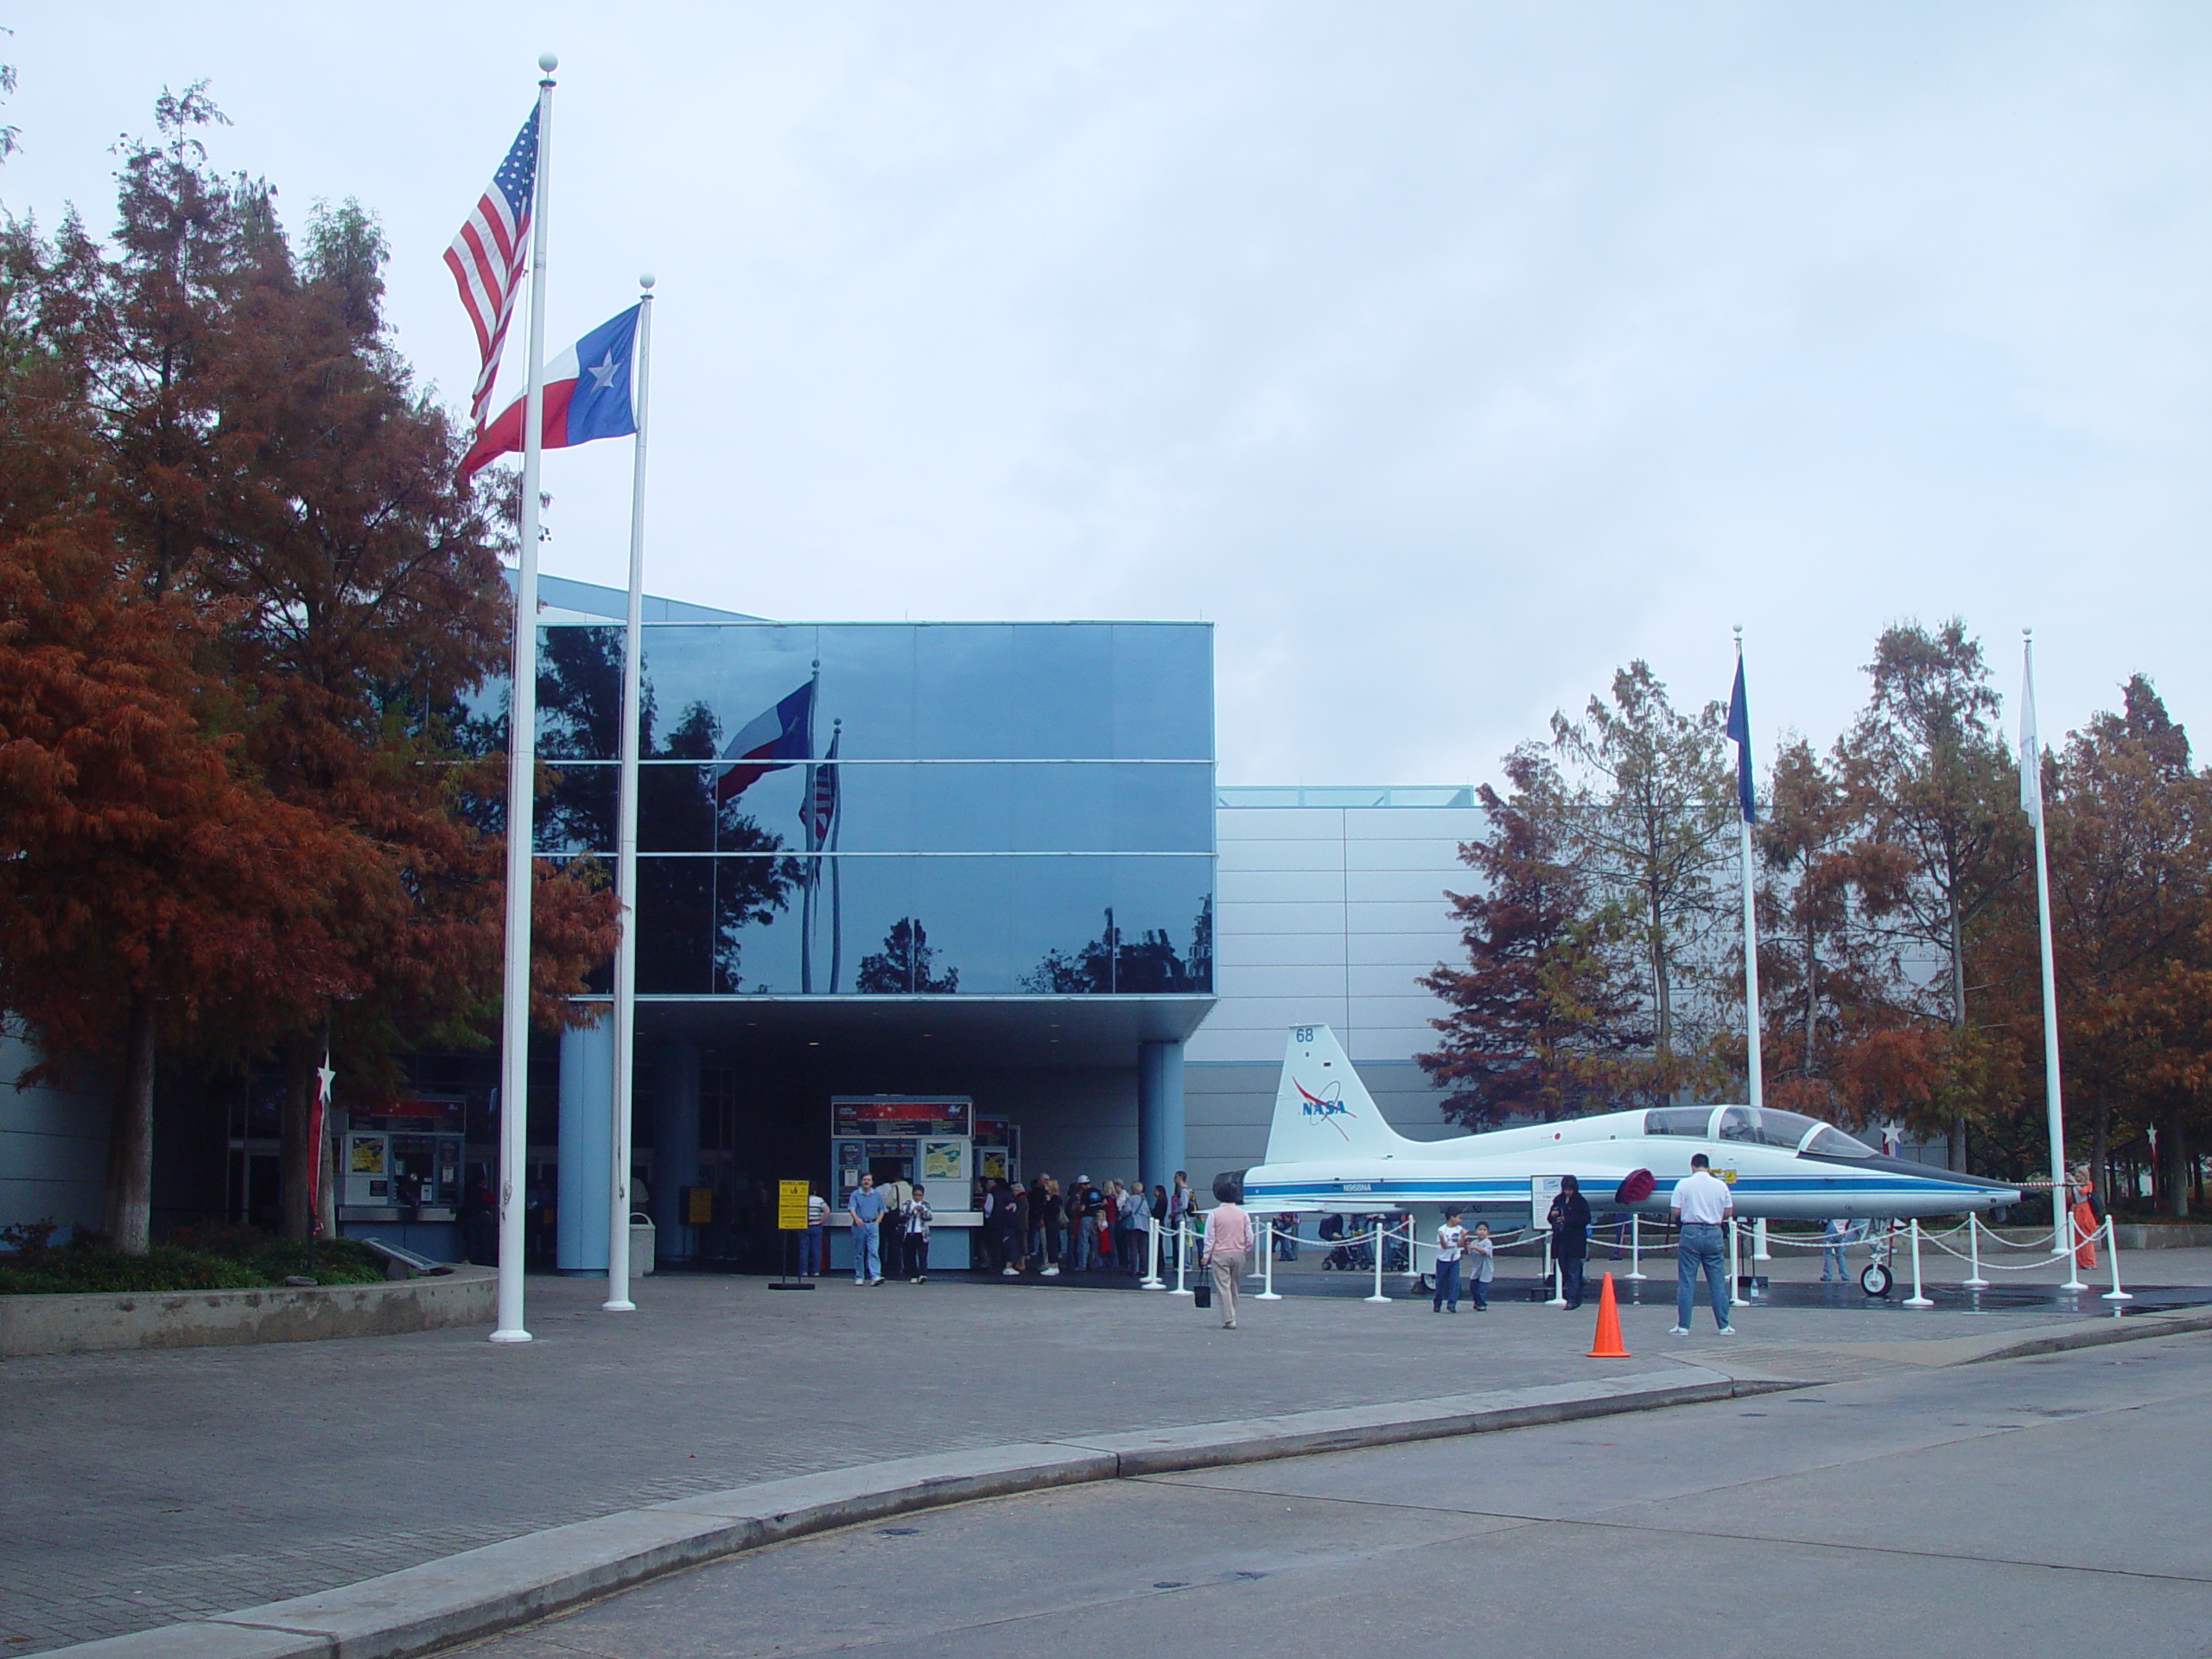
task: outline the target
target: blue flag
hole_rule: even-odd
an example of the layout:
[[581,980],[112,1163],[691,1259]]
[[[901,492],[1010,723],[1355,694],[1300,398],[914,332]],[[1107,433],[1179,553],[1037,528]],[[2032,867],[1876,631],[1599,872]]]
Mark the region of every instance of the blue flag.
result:
[[1737,745],[1737,779],[1739,806],[1743,823],[1757,823],[1748,707],[1744,664],[1739,656],[1728,713],[1725,734]]

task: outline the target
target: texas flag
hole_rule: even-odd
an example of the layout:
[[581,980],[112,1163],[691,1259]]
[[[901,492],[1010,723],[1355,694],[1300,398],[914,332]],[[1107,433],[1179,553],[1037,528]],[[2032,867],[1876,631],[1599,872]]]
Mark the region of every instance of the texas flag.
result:
[[[541,392],[543,411],[543,447],[550,450],[635,433],[637,429],[632,396],[635,338],[640,308],[633,306],[579,340],[573,347],[546,365]],[[465,480],[499,454],[523,451],[524,399],[518,397],[489,423],[464,458],[460,473]]]
[[811,679],[753,719],[732,739],[721,757],[728,764],[715,783],[717,804],[728,804],[767,772],[812,759],[811,728],[814,683]]

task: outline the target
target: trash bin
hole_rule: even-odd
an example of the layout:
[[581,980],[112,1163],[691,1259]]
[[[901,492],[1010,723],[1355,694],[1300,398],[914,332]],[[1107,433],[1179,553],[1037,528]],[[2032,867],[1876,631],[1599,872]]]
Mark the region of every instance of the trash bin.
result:
[[630,1269],[632,1277],[648,1276],[655,1272],[656,1229],[650,1217],[643,1212],[633,1212],[630,1224]]

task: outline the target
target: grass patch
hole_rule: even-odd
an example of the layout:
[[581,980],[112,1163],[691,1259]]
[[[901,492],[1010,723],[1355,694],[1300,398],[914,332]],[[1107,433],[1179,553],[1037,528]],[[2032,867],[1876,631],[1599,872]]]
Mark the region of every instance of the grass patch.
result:
[[[0,1294],[130,1293],[274,1287],[306,1269],[307,1248],[248,1228],[208,1225],[183,1229],[137,1258],[121,1255],[100,1239],[80,1235],[58,1248],[48,1243],[50,1224],[7,1229],[0,1238]],[[356,1240],[317,1240],[314,1252],[315,1282],[324,1285],[371,1283],[385,1279],[383,1262]]]

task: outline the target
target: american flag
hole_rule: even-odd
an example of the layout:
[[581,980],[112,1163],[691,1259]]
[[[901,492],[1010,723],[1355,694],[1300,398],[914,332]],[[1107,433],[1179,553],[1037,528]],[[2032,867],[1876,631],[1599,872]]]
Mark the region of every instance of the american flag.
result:
[[486,424],[506,333],[529,264],[530,237],[538,137],[538,113],[535,106],[516,140],[444,257],[476,331],[482,362],[471,399],[471,420],[480,434]]
[[810,830],[813,848],[824,848],[836,812],[838,784],[836,760],[842,733],[835,733],[823,763],[811,768],[812,779],[807,802],[802,806],[802,820]]

